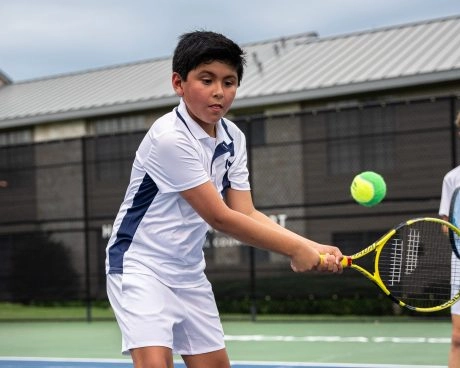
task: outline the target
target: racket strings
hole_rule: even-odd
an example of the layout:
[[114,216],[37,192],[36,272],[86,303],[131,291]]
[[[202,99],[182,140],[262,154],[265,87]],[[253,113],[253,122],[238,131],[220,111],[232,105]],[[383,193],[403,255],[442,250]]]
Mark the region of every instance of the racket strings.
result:
[[418,229],[413,229],[409,229],[409,233],[407,241],[407,253],[405,267],[405,274],[407,275],[412,273],[417,267],[418,259],[418,255],[420,247],[420,233]]
[[408,225],[402,226],[384,245],[378,258],[378,269],[383,282],[394,297],[408,305],[419,308],[432,308],[451,300],[451,280],[460,278],[460,268],[452,260],[452,250],[449,238],[442,229],[442,225],[435,222],[421,221]]
[[403,244],[402,240],[397,238],[392,239],[394,252],[391,255],[390,261],[389,272],[390,277],[388,281],[390,286],[393,286],[400,283],[401,279],[402,264]]

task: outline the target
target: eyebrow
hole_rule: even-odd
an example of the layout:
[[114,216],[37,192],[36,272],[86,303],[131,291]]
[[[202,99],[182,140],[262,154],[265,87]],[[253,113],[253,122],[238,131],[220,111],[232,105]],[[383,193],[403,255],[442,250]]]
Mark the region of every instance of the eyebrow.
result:
[[[197,73],[198,75],[207,74],[218,77],[217,76],[217,74],[213,72],[206,69],[203,69]],[[235,74],[229,74],[223,77],[224,79],[227,78],[234,78],[238,79],[237,78],[236,72]]]
[[[208,74],[212,76],[217,77],[217,74],[213,72],[206,68],[204,68],[198,72],[197,75],[200,76],[203,74]],[[223,77],[223,79],[233,78],[237,80],[238,80],[238,76],[236,70],[234,72]]]

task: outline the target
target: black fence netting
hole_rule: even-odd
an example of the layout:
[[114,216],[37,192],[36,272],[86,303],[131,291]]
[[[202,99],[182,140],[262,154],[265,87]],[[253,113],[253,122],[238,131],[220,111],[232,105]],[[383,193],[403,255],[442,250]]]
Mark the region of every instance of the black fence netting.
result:
[[[345,254],[351,254],[374,241],[387,230],[405,219],[420,216],[437,216],[442,180],[445,173],[457,164],[458,154],[454,114],[458,109],[458,100],[453,98],[433,99],[274,115],[240,117],[233,119],[246,134],[253,196],[256,207],[281,225],[319,242],[339,245]],[[0,147],[0,180],[7,184],[0,188],[0,302],[27,305],[83,305],[88,308],[106,303],[105,276],[105,250],[113,221],[126,189],[135,152],[145,133],[139,132]],[[375,286],[354,271],[345,271],[342,275],[296,274],[291,271],[287,257],[260,249],[251,248],[221,233],[211,231],[204,246],[208,276],[212,283],[218,304],[222,313],[267,313],[290,314],[313,313],[354,314],[391,314],[400,312]],[[378,171],[387,181],[387,196],[381,204],[371,208],[360,206],[350,198],[349,186],[355,174],[367,170]],[[86,318],[92,314],[87,310]]]

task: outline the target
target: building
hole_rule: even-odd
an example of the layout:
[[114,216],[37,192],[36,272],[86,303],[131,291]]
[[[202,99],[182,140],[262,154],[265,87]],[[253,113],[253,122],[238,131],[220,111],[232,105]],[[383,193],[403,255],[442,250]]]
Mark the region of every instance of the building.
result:
[[[248,65],[230,117],[247,133],[255,203],[259,208],[288,227],[319,241],[340,244],[346,253],[359,248],[402,220],[419,215],[436,217],[443,174],[458,163],[458,145],[453,122],[460,108],[460,15],[324,38],[312,32],[246,45]],[[37,233],[44,233],[68,251],[79,280],[77,291],[96,298],[105,297],[104,249],[112,222],[124,193],[134,152],[140,140],[153,121],[178,103],[170,84],[171,58],[161,58],[14,83],[5,73],[0,73],[0,179],[8,181],[8,187],[0,189],[0,280],[0,299],[21,299],[11,294],[11,276],[15,251]],[[208,245],[207,254],[209,275],[218,279],[246,275],[252,255],[246,248],[220,234],[213,234]],[[359,206],[350,199],[349,185],[354,175],[363,170],[379,171],[387,180],[388,194],[384,202],[372,209]],[[287,261],[282,257],[258,251],[253,254],[260,277],[286,272]],[[23,254],[33,252],[24,245]]]

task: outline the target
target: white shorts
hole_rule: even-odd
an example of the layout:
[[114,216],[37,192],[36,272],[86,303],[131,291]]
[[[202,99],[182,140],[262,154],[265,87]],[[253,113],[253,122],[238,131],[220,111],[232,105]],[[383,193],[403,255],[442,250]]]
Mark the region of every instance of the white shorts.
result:
[[174,353],[182,355],[192,355],[211,352],[225,348],[224,335],[210,282],[195,288],[170,288],[152,276],[139,274],[108,274],[107,279],[107,288],[108,296],[122,334],[122,353],[128,355],[130,349],[149,346],[164,346],[172,349]]

